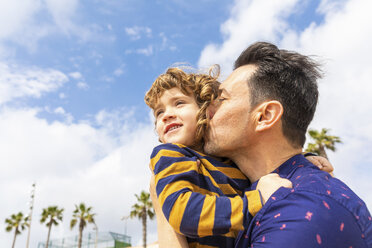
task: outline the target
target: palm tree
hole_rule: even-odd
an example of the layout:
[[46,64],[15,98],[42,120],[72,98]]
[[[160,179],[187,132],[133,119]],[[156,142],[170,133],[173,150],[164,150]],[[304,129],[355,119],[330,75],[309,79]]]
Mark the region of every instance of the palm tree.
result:
[[44,208],[42,211],[42,216],[40,220],[40,223],[44,223],[47,222],[46,225],[48,228],[48,232],[46,244],[46,248],[48,248],[50,236],[52,225],[56,225],[57,226],[59,224],[58,221],[62,221],[63,217],[63,213],[64,209],[58,209],[58,207],[56,206],[49,206],[48,208]]
[[132,210],[130,213],[130,218],[137,217],[141,220],[142,220],[143,234],[143,247],[146,248],[147,227],[147,216],[151,219],[153,219],[155,214],[154,215],[152,203],[150,199],[150,194],[144,191],[142,191],[140,195],[135,194],[135,198],[136,196],[138,202],[132,206]]
[[92,207],[86,207],[84,203],[80,203],[80,205],[75,205],[75,209],[73,212],[73,218],[70,223],[70,228],[72,229],[77,223],[79,220],[79,231],[78,244],[78,248],[81,248],[82,242],[83,231],[87,224],[88,223],[95,223],[95,222],[94,218],[95,214],[91,213]]
[[335,143],[342,143],[340,137],[336,136],[329,135],[327,134],[329,130],[330,129],[323,128],[320,132],[316,130],[311,129],[307,132],[314,141],[314,143],[309,143],[307,148],[306,151],[309,152],[314,152],[328,159],[325,149],[328,149],[332,151],[336,151]]
[[8,220],[8,217],[5,221],[6,225],[7,223],[6,230],[7,232],[11,232],[14,227],[15,232],[14,233],[14,237],[13,241],[12,248],[14,248],[17,234],[18,235],[21,234],[21,230],[23,231],[25,228],[29,226],[28,219],[28,217],[24,217],[22,212],[17,213],[19,214],[12,214]]

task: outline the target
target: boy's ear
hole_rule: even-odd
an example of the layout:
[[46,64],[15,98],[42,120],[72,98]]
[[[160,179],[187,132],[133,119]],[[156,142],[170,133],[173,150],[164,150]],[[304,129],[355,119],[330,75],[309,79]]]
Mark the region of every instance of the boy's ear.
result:
[[279,122],[283,114],[283,107],[282,105],[279,101],[273,100],[269,101],[264,102],[257,107],[256,108],[255,112],[256,112],[255,116],[256,128],[255,128],[258,132],[266,130],[271,128]]

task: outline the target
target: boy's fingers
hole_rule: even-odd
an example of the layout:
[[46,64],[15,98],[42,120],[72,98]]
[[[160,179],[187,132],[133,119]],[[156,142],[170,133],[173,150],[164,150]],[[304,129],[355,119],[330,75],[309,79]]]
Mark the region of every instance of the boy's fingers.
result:
[[197,159],[196,161],[197,163],[198,168],[199,167],[201,163],[199,159]]
[[308,158],[311,162],[312,163],[318,167],[321,165],[318,161],[318,160],[311,158],[313,157],[308,157]]
[[282,184],[283,187],[288,188],[292,188],[292,182],[290,180],[283,178],[279,179],[281,180]]

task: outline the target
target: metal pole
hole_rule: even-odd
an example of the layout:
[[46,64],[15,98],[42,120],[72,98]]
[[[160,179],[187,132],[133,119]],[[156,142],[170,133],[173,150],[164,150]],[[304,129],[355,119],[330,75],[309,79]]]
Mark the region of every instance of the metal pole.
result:
[[128,215],[129,216],[124,216],[120,219],[123,220],[125,221],[125,233],[124,233],[127,237],[127,221],[130,216]]
[[95,227],[94,229],[96,230],[95,245],[95,248],[97,248],[98,238],[98,228],[95,222],[92,223],[96,226]]
[[28,218],[29,217],[28,235],[27,237],[26,248],[29,248],[30,235],[31,229],[32,216],[33,212],[34,199],[35,193],[36,183],[33,183],[32,186],[31,195],[30,210]]

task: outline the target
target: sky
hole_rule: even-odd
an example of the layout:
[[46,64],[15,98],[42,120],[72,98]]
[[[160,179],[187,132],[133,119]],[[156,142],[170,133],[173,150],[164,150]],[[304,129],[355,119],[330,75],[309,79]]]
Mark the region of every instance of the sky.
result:
[[[75,204],[82,202],[93,207],[99,231],[127,232],[132,238],[132,245],[141,245],[142,229],[138,219],[121,220],[122,216],[127,216],[136,200],[134,194],[147,190],[150,176],[148,165],[152,148],[158,144],[153,125],[152,113],[143,101],[144,95],[155,79],[169,67],[178,63],[186,63],[196,68],[204,69],[214,64],[221,64],[221,81],[231,72],[233,63],[242,50],[257,41],[269,41],[281,48],[311,55],[323,64],[324,77],[319,82],[320,97],[317,111],[310,127],[316,129],[329,128],[331,134],[340,136],[343,142],[337,145],[337,152],[329,152],[329,158],[335,168],[335,175],[350,186],[372,210],[371,180],[372,122],[371,108],[372,84],[372,51],[368,44],[372,44],[372,2],[368,0],[281,0],[170,0],[166,1],[124,0],[16,0],[0,0],[0,241],[0,247],[11,247],[13,233],[6,233],[4,219],[19,211],[28,214],[31,185],[36,182],[35,200],[30,244],[31,248],[46,240],[47,228],[39,222],[42,209],[54,204],[65,209],[63,223],[52,229],[51,240],[76,235],[77,229],[70,230],[69,225]],[[156,241],[156,222],[151,220],[148,225],[148,242]],[[25,247],[27,231],[17,237],[16,247]],[[93,226],[89,224],[84,232],[93,232]]]

